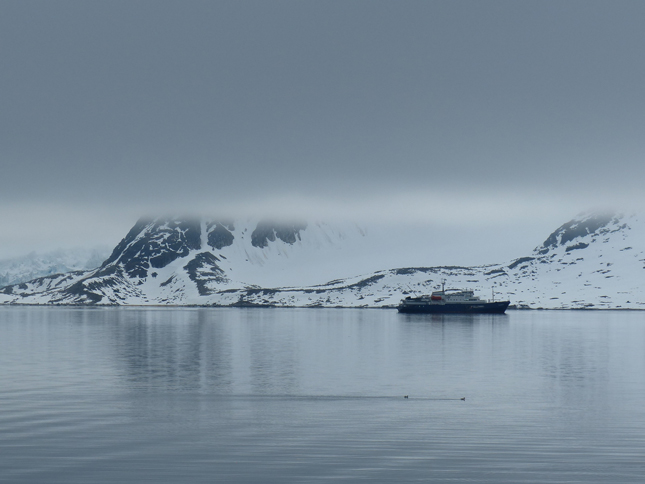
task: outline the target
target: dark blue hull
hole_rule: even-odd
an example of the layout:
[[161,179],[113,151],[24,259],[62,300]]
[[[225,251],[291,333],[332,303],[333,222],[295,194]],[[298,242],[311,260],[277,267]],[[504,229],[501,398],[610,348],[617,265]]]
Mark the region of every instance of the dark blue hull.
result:
[[509,305],[511,301],[501,301],[499,302],[493,302],[473,304],[429,304],[420,304],[408,305],[402,304],[397,307],[398,311],[402,313],[425,313],[435,314],[456,313],[479,314],[503,314]]

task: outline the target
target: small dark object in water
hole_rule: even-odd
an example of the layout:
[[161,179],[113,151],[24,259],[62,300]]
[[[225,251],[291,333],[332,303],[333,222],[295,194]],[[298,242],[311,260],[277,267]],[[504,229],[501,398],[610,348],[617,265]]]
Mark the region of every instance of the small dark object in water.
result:
[[405,395],[404,398],[407,399],[408,399],[408,395]]
[[464,401],[467,399],[464,397],[462,397],[461,400]]

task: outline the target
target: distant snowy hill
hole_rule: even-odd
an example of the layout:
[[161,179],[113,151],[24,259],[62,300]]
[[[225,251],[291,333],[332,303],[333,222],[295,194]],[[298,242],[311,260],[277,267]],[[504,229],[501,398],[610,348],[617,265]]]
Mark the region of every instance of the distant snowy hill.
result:
[[491,274],[493,278],[515,303],[532,307],[557,308],[628,308],[641,309],[645,307],[645,225],[639,216],[604,215],[586,214],[564,224],[551,234],[529,257],[521,258]]
[[97,268],[107,257],[110,253],[109,248],[105,247],[64,249],[43,253],[32,253],[28,255],[0,261],[0,287],[16,284],[32,280],[36,278],[50,275]]
[[448,287],[473,289],[485,296],[494,290],[496,298],[510,299],[514,306],[531,308],[645,308],[645,293],[640,287],[645,275],[645,225],[638,216],[583,214],[558,228],[530,254],[503,264],[469,267],[410,267],[387,269],[378,239],[356,225],[335,226],[322,223],[277,223],[259,220],[235,221],[170,218],[139,221],[98,269],[40,278],[0,289],[0,303],[184,305],[244,305],[376,307],[395,306],[405,295],[429,293],[445,279]]

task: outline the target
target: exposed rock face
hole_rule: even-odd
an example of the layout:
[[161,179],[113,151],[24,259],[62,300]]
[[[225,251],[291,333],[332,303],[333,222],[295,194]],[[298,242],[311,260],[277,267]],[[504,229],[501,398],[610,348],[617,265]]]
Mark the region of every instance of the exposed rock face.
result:
[[215,291],[208,288],[208,283],[223,284],[230,282],[225,273],[218,265],[220,259],[209,252],[202,252],[197,255],[183,267],[189,277],[196,284],[200,297],[211,294]]
[[211,222],[207,224],[208,236],[208,244],[211,248],[220,250],[233,244],[234,238],[232,232],[235,228],[233,222],[224,223],[220,222]]
[[305,230],[308,224],[304,223],[280,224],[269,221],[260,221],[252,234],[252,244],[254,247],[263,248],[268,246],[270,242],[274,242],[277,238],[288,244],[293,244],[300,239],[300,231]]
[[112,254],[101,266],[98,275],[102,274],[104,270],[114,265],[121,265],[128,276],[135,278],[146,278],[150,268],[163,268],[175,260],[187,256],[191,250],[199,250],[201,246],[201,224],[199,220],[151,220],[140,219],[121,242],[117,245]]
[[567,244],[575,239],[591,235],[601,236],[611,232],[624,229],[627,225],[622,225],[616,226],[616,222],[621,218],[616,214],[582,214],[581,216],[564,224],[557,229],[546,239],[542,245],[536,248],[536,252],[541,255],[547,254],[551,250]]

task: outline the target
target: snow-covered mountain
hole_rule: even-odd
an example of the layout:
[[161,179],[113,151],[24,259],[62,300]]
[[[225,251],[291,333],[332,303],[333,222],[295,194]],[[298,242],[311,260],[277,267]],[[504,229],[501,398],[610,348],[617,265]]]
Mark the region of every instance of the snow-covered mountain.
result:
[[0,302],[9,303],[188,305],[244,305],[376,307],[395,306],[405,295],[429,293],[445,279],[448,287],[471,288],[486,295],[493,290],[497,298],[508,298],[516,307],[537,308],[645,308],[645,292],[639,286],[645,275],[645,225],[637,215],[603,214],[583,214],[558,228],[529,255],[501,264],[470,267],[414,267],[383,269],[377,244],[364,229],[350,223],[342,227],[319,223],[278,223],[260,220],[236,221],[170,218],[139,221],[98,269],[41,278],[0,289]]
[[92,248],[61,249],[44,253],[33,253],[23,256],[4,260],[0,260],[0,287],[17,284],[48,275],[93,269],[99,267],[110,253],[109,247],[96,247]]
[[45,277],[21,284],[6,287],[2,291],[13,298],[12,302],[45,302],[79,304],[98,302],[105,304],[204,304],[207,296],[228,290],[291,284],[304,286],[342,276],[350,276],[357,267],[368,272],[375,269],[374,261],[359,253],[364,247],[365,232],[355,224],[334,225],[302,222],[279,223],[263,220],[232,221],[182,218],[140,219],[99,268],[91,271]]

